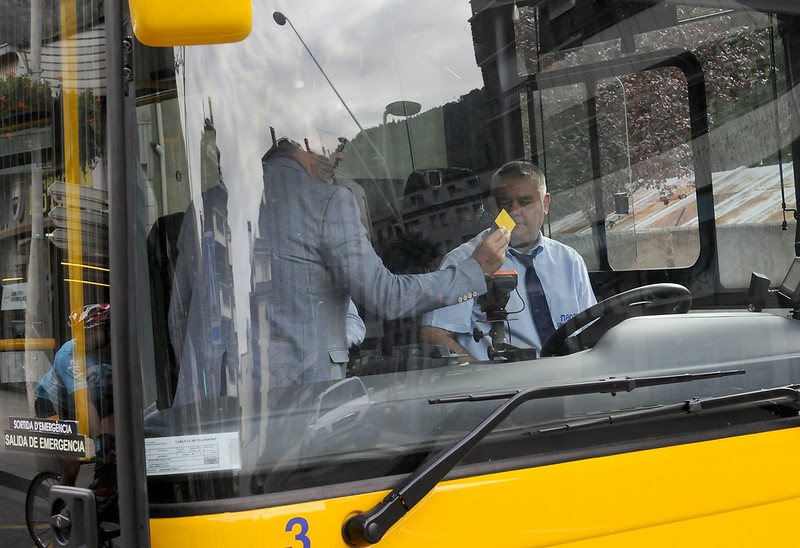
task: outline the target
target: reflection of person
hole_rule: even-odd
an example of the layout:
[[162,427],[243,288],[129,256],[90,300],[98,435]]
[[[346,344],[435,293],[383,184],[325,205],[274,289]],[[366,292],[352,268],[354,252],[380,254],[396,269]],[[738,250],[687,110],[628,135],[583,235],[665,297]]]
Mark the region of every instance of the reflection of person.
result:
[[[596,303],[584,261],[574,249],[542,235],[541,230],[550,202],[543,173],[535,165],[517,160],[504,165],[493,176],[491,187],[497,210],[505,209],[516,223],[502,269],[518,271],[517,291],[513,292],[506,307],[510,321],[507,327],[510,343],[516,346],[540,349],[553,330],[581,311]],[[475,301],[439,309],[424,316],[421,337],[424,343],[447,345],[451,352],[468,355],[468,359],[486,359],[489,342],[487,337],[475,343],[472,334],[475,327],[485,332],[488,328],[487,318]],[[441,268],[450,268],[470,252],[485,234],[481,234],[445,255]]]
[[[85,373],[89,404],[88,412],[89,434],[99,440],[101,447],[111,450],[109,437],[114,434],[111,360],[110,345],[110,306],[104,303],[87,305],[82,309],[74,311],[69,317],[73,334],[82,328],[85,342]],[[76,358],[74,354],[77,343],[74,338],[64,343],[55,356],[52,367],[35,388],[35,411],[38,417],[51,417],[56,415],[63,420],[76,420],[75,393],[83,384],[81,378],[76,382],[75,374]],[[74,485],[80,465],[76,457],[60,456],[61,472],[60,484],[65,485]]]
[[455,266],[437,272],[421,275],[395,275],[386,269],[372,247],[361,223],[358,207],[350,190],[321,182],[330,179],[330,165],[325,158],[305,151],[291,141],[281,140],[264,156],[264,189],[254,245],[253,291],[251,309],[261,311],[254,327],[254,351],[270,378],[262,380],[262,386],[279,386],[342,378],[348,357],[345,319],[350,298],[368,311],[392,319],[421,313],[437,307],[473,299],[486,291],[484,276],[493,273],[501,264],[508,238],[506,231],[498,230],[489,235]]

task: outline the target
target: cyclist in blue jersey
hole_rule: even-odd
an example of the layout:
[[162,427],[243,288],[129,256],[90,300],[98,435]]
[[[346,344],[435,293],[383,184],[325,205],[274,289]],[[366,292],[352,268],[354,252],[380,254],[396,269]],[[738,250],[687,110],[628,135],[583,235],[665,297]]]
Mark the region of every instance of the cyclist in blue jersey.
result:
[[[75,391],[85,387],[88,391],[88,422],[90,436],[95,438],[98,449],[98,460],[108,452],[112,452],[114,428],[113,419],[112,376],[110,343],[110,306],[105,303],[87,305],[71,314],[70,321],[73,334],[82,329],[85,343],[85,385],[81,378],[75,379],[76,361],[76,339],[69,340],[56,353],[52,368],[40,381],[35,390],[35,411],[38,417],[51,417],[56,415],[63,420],[76,420]],[[76,458],[69,456],[59,456],[62,485],[74,485],[78,474],[80,463]]]

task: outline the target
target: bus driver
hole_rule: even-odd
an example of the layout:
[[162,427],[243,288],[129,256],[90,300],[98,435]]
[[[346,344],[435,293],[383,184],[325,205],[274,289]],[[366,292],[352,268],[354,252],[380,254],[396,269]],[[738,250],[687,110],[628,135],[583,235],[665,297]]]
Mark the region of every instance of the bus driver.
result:
[[[518,272],[517,291],[512,292],[506,308],[516,321],[509,322],[508,331],[510,342],[516,346],[536,348],[538,353],[550,335],[563,323],[576,314],[596,303],[584,261],[574,249],[544,236],[541,231],[550,201],[543,172],[536,165],[522,161],[515,161],[503,165],[492,177],[491,190],[497,210],[505,209],[516,223],[511,233],[511,238],[501,270],[512,270]],[[475,328],[485,330],[488,324],[477,302],[473,300],[438,309],[425,315],[420,335],[423,343],[446,345],[452,353],[467,355],[461,361],[486,359],[489,341],[485,337],[476,343],[472,334]],[[492,229],[488,229],[471,240],[449,252],[442,261],[441,269],[451,268],[472,252],[476,244]]]

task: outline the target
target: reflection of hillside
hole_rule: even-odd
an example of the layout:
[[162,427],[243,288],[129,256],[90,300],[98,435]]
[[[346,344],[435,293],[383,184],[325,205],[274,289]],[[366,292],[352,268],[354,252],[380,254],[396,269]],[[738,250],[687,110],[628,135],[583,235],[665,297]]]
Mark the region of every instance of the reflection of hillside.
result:
[[407,119],[391,119],[387,124],[366,129],[349,142],[345,150],[345,157],[340,164],[340,170],[363,187],[368,196],[372,218],[382,217],[391,210],[386,198],[400,201],[404,193],[405,181],[414,170],[457,166],[477,173],[496,163],[499,157],[487,122],[490,118],[484,89],[476,89],[445,105],[423,105],[423,112]]

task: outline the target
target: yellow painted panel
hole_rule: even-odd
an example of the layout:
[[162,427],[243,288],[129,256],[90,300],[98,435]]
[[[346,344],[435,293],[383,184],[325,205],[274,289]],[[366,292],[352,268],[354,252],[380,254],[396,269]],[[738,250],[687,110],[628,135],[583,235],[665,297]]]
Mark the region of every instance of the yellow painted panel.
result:
[[148,46],[178,46],[235,42],[247,38],[252,28],[252,9],[250,0],[229,0],[222,2],[218,0],[129,0],[132,25],[136,38]]
[[[414,508],[379,544],[382,548],[425,547],[501,546],[505,548],[568,545],[584,547],[626,546],[662,546],[703,539],[718,545],[742,546],[743,539],[759,539],[743,545],[759,545],[766,539],[790,538],[800,507],[800,483],[791,480],[800,446],[800,429],[796,428],[637,452],[443,482],[428,499]],[[345,547],[340,530],[349,515],[369,509],[385,496],[385,492],[238,513],[151,520],[152,547],[226,546]]]

